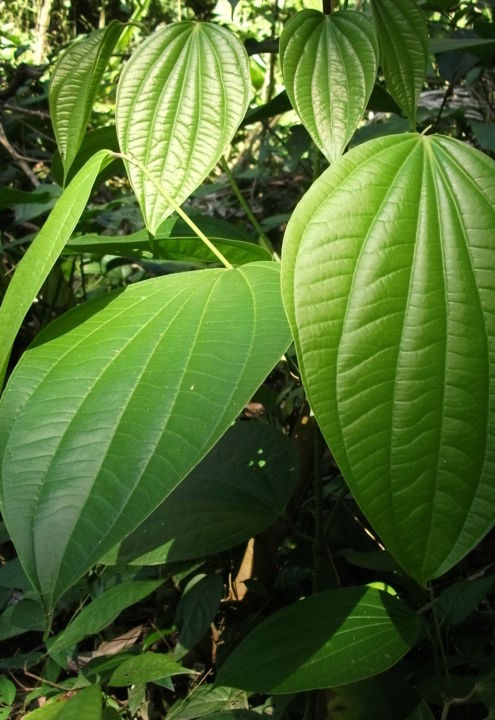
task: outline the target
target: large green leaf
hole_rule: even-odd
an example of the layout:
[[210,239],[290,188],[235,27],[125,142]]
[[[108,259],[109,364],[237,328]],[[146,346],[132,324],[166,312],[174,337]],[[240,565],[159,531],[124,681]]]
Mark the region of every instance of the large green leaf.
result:
[[77,224],[86,204],[95,180],[99,173],[112,159],[110,154],[103,150],[93,156],[77,174],[57,202],[44,225],[21,260],[9,285],[0,309],[0,385],[4,376],[11,348],[24,317]]
[[494,436],[495,249],[492,241],[495,224],[495,162],[470,147],[446,137],[404,134],[371,141],[353,150],[321,176],[299,204],[287,228],[282,265],[283,294],[309,399],[324,435],[359,505],[403,568],[421,583],[441,574],[463,557],[495,523]]
[[280,57],[285,84],[289,98],[315,143],[331,163],[338,158],[344,151],[364,113],[374,85],[378,59],[378,47],[374,26],[364,14],[352,11],[343,11],[327,15],[315,10],[303,10],[295,15],[287,24],[280,39]]
[[234,650],[221,667],[217,676],[217,684],[230,686],[258,692],[283,693],[298,692],[348,683],[374,675],[392,666],[412,647],[419,634],[419,623],[417,617],[395,597],[385,592],[364,587],[329,590],[297,602],[277,612],[259,624]]
[[114,20],[104,29],[98,30],[82,39],[71,44],[56,63],[50,83],[49,98],[50,112],[59,151],[63,162],[65,177],[81,145],[100,83],[110,56],[124,26],[119,22]]
[[246,111],[249,100],[250,82],[248,59],[242,43],[227,29],[208,23],[188,22],[174,24],[152,35],[139,47],[125,67],[119,83],[116,110],[118,139],[123,152],[133,156],[145,165],[153,181],[132,163],[128,165],[129,176],[143,213],[147,227],[153,234],[173,209],[157,191],[155,183],[159,184],[177,204],[181,204],[198,186],[214,167],[231,141]]
[[225,431],[288,346],[290,336],[281,301],[278,265],[263,261],[233,270],[214,269],[152,279],[80,306],[52,324],[25,354],[11,377],[0,406],[0,446],[2,453],[2,513],[28,577],[40,593],[47,609],[88,568],[148,516],[200,460]]
[[416,0],[371,0],[377,30],[381,63],[387,86],[387,90],[408,117],[414,129],[416,121],[416,112],[419,96],[425,80],[428,57],[428,35],[425,17],[418,6]]
[[102,558],[102,562],[111,564],[116,563],[161,564],[165,562],[182,561],[213,554],[237,545],[263,530],[282,514],[297,482],[297,458],[294,444],[275,427],[257,422],[239,422],[227,431],[221,439],[202,461],[148,518],[115,548]]

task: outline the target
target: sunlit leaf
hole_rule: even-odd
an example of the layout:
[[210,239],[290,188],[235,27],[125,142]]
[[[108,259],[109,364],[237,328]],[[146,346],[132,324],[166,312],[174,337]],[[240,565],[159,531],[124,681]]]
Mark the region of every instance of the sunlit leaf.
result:
[[371,0],[380,49],[380,60],[388,91],[407,116],[413,128],[415,127],[416,112],[419,96],[425,80],[428,57],[428,35],[425,17],[418,6],[416,0]]
[[495,225],[495,163],[477,151],[448,137],[407,134],[374,140],[356,148],[320,177],[298,206],[286,230],[282,275],[284,300],[293,331],[305,386],[319,425],[359,505],[399,563],[422,584],[443,573],[470,551],[494,524],[495,393],[493,344],[495,340],[495,251],[492,238]]
[[98,30],[76,42],[71,43],[56,63],[51,79],[49,94],[50,112],[58,147],[62,159],[65,177],[81,145],[100,83],[114,47],[124,26],[114,19],[106,28]]
[[[118,86],[116,114],[118,137],[122,151],[133,156],[145,165],[153,180],[161,186],[177,204],[181,204],[198,186],[214,167],[231,141],[246,111],[249,100],[250,82],[248,57],[241,42],[229,31],[221,26],[199,22],[184,22],[174,24],[153,34],[137,50],[126,65]],[[128,164],[128,173],[149,230],[154,234],[161,223],[173,210],[158,192],[153,181],[143,175],[142,171],[133,164]]]
[[152,279],[82,305],[51,324],[24,355],[10,379],[0,406],[0,446],[2,453],[2,514],[28,576],[41,595],[46,609],[99,558],[143,521],[169,494],[224,433],[286,349],[290,338],[280,296],[278,265],[264,261],[232,270],[214,269]]
[[290,693],[350,683],[379,673],[395,664],[412,646],[418,637],[419,623],[416,615],[398,600],[387,593],[370,588],[339,588],[314,595],[278,611],[262,622],[233,650],[217,674],[217,683],[257,692]]
[[280,58],[288,96],[315,143],[331,163],[342,154],[364,113],[374,85],[378,59],[378,46],[374,26],[364,14],[352,11],[342,11],[327,15],[315,10],[303,10],[291,18],[284,30],[280,40]]

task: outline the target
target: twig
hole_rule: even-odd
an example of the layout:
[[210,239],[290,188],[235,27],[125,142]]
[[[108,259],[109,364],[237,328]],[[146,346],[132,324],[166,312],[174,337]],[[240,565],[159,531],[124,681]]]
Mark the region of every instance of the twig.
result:
[[47,112],[26,108],[19,106],[12,105],[5,103],[0,106],[0,110],[4,109],[15,113],[22,114],[44,119],[50,119],[50,114]]
[[60,684],[55,683],[35,674],[28,671],[26,665],[23,670],[24,675],[37,681],[54,688],[67,692],[68,688]]
[[14,161],[29,179],[34,187],[38,187],[41,183],[34,174],[29,166],[13,146],[9,143],[2,124],[0,122],[0,143],[10,155]]

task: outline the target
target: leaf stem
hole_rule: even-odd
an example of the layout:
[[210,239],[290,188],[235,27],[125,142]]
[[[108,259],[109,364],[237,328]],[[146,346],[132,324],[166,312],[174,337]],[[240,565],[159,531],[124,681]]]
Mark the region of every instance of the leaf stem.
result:
[[226,269],[233,269],[233,266],[215,246],[193,221],[173,198],[164,190],[150,173],[144,164],[131,154],[115,152],[111,154],[115,157],[122,159],[136,166],[153,185],[156,190],[173,209],[179,216],[203,242],[218,259],[223,264]]
[[275,250],[270,240],[257,220],[242,193],[233,174],[228,166],[227,160],[223,157],[221,158],[220,165],[228,180],[233,192],[254,228],[258,232],[260,243],[272,256],[274,260],[280,261],[279,256]]

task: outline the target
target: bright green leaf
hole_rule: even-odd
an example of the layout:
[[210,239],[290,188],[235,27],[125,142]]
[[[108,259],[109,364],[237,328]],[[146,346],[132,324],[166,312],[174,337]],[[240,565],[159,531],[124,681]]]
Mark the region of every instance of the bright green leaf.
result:
[[130,685],[146,683],[181,674],[194,674],[193,670],[185,668],[174,660],[170,654],[148,653],[144,653],[134,657],[126,659],[115,669],[108,682],[109,686],[120,687]]
[[14,702],[16,694],[16,688],[15,684],[11,680],[4,676],[0,674],[0,704],[10,705]]
[[111,156],[104,150],[94,156],[78,173],[59,199],[47,220],[18,265],[0,307],[0,384],[4,376],[11,348],[17,333],[28,310],[73,231],[83,211],[97,175],[111,160]]
[[297,480],[297,458],[294,444],[275,427],[267,424],[240,422],[230,428],[202,461],[148,518],[107,555],[102,558],[103,563],[116,563],[161,564],[165,562],[181,561],[213,554],[237,545],[265,529],[282,513],[295,487]]
[[81,145],[100,83],[110,56],[124,26],[119,22],[114,20],[104,29],[98,30],[82,39],[71,44],[60,57],[55,66],[50,84],[49,96],[50,112],[59,151],[64,165],[65,177]]
[[28,576],[41,595],[46,609],[99,558],[143,521],[217,442],[288,347],[290,336],[281,301],[279,269],[275,263],[261,262],[232,270],[214,269],[157,278],[83,304],[50,325],[24,355],[10,379],[0,407],[0,446],[2,450],[2,514]]
[[[118,136],[122,151],[144,164],[154,181],[179,205],[196,189],[217,163],[232,139],[246,111],[249,102],[250,82],[248,57],[242,43],[226,28],[203,22],[183,22],[171,25],[149,37],[137,50],[126,65],[118,86],[116,114]],[[149,230],[153,234],[173,209],[157,191],[154,183],[133,164],[128,164],[128,173]]]
[[374,140],[356,148],[320,177],[298,206],[287,228],[282,266],[283,296],[295,339],[305,386],[317,420],[356,500],[389,549],[405,570],[422,584],[445,572],[471,550],[494,524],[495,488],[494,482],[495,402],[493,344],[495,340],[495,253],[492,240],[495,223],[495,163],[467,145],[446,137],[405,134]]
[[379,673],[394,665],[414,645],[419,633],[419,622],[415,614],[396,598],[387,593],[369,587],[332,589],[297,602],[277,612],[262,622],[234,649],[218,672],[216,683],[258,692],[283,693],[298,692],[350,683]]
[[425,80],[428,57],[428,35],[425,17],[418,6],[416,0],[371,0],[377,31],[382,69],[384,74],[388,92],[403,110],[414,128],[418,101]]
[[121,583],[112,587],[96,598],[79,613],[69,624],[49,645],[50,654],[56,653],[66,648],[76,644],[85,637],[98,633],[114,621],[123,610],[139,601],[156,590],[163,582],[162,580],[148,581],[133,580]]
[[344,151],[364,113],[374,85],[378,60],[378,47],[374,26],[364,14],[352,11],[342,11],[327,15],[315,10],[303,10],[291,18],[284,30],[280,40],[280,58],[286,87],[289,98],[315,143],[330,162],[336,160]]

